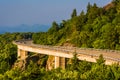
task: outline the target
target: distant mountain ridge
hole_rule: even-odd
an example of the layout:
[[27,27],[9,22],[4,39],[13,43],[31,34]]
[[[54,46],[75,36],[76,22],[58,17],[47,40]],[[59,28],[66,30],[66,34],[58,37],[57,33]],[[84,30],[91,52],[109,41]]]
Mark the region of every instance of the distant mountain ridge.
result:
[[8,32],[12,33],[15,32],[46,32],[50,27],[50,25],[44,25],[36,24],[29,26],[31,25],[22,24],[21,25],[15,26],[0,26],[0,34],[3,33]]

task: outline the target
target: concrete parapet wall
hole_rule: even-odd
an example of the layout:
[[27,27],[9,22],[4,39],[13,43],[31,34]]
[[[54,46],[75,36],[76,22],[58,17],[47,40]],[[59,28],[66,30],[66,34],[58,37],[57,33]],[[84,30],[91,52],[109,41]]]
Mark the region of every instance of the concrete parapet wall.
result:
[[18,57],[22,57],[19,59],[23,59],[27,57],[27,52],[33,52],[41,54],[50,55],[55,56],[55,68],[59,67],[57,66],[61,67],[60,66],[64,68],[65,66],[65,58],[71,58],[73,57],[73,53],[76,52],[77,54],[78,59],[81,60],[85,60],[91,62],[96,62],[96,59],[98,59],[100,54],[103,54],[103,58],[104,57],[106,61],[105,63],[106,65],[110,65],[114,63],[120,63],[120,55],[119,51],[109,50],[93,49],[88,49],[90,48],[86,49],[73,47],[68,47],[56,46],[52,46],[36,45],[31,43],[33,42],[29,41],[18,41],[13,43],[16,45],[17,45],[18,49]]
[[[31,46],[19,45],[18,44],[18,49],[20,49],[26,51],[38,53],[43,54],[49,55],[62,57],[67,58],[72,58],[73,57],[73,53],[68,52],[70,53],[66,52],[60,51],[45,49],[41,48],[36,48]],[[78,54],[77,56],[79,60],[85,60],[91,62],[96,62],[96,58],[97,60],[99,56],[95,56],[84,54]],[[107,58],[105,63],[108,65],[109,65],[113,63],[117,63],[118,61],[108,59]],[[21,57],[22,55],[24,59],[25,57],[23,56],[26,56],[22,54]]]

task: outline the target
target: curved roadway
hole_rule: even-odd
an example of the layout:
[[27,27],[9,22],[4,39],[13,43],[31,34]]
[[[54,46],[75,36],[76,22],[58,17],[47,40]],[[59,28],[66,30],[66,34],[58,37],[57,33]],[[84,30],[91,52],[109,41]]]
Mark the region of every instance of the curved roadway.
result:
[[60,51],[61,52],[72,53],[76,52],[78,56],[82,54],[83,55],[94,57],[98,58],[100,54],[102,54],[105,60],[106,59],[118,62],[120,62],[120,51],[113,50],[101,49],[86,48],[82,48],[72,47],[59,46],[55,46],[43,45],[33,44],[31,40],[22,40],[18,41],[14,41],[13,43],[17,45],[21,45],[28,46],[36,48],[40,48],[49,50],[58,51],[59,52]]

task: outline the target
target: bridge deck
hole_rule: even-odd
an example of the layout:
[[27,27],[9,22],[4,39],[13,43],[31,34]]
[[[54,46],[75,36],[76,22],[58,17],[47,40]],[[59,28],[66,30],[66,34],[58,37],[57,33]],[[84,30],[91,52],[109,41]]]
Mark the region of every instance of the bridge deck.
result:
[[113,50],[109,50],[105,49],[106,50],[100,49],[87,48],[83,48],[71,47],[57,46],[42,45],[34,44],[33,45],[32,41],[28,41],[27,39],[27,41],[23,40],[24,41],[15,41],[14,44],[18,45],[22,45],[31,47],[36,48],[40,48],[50,50],[56,51],[60,52],[73,53],[75,52],[79,55],[83,54],[89,56],[98,57],[101,53],[105,59],[108,59],[120,62],[120,51]]

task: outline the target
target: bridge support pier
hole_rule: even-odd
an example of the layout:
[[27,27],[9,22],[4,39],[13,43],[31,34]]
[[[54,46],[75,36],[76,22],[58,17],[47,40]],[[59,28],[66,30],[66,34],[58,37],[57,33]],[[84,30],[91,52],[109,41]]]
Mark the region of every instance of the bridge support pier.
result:
[[60,68],[65,69],[65,58],[61,57],[55,56],[55,64],[54,68],[62,67]]
[[22,50],[18,48],[18,55],[17,55],[19,59],[24,59],[28,56],[28,52],[24,50]]

